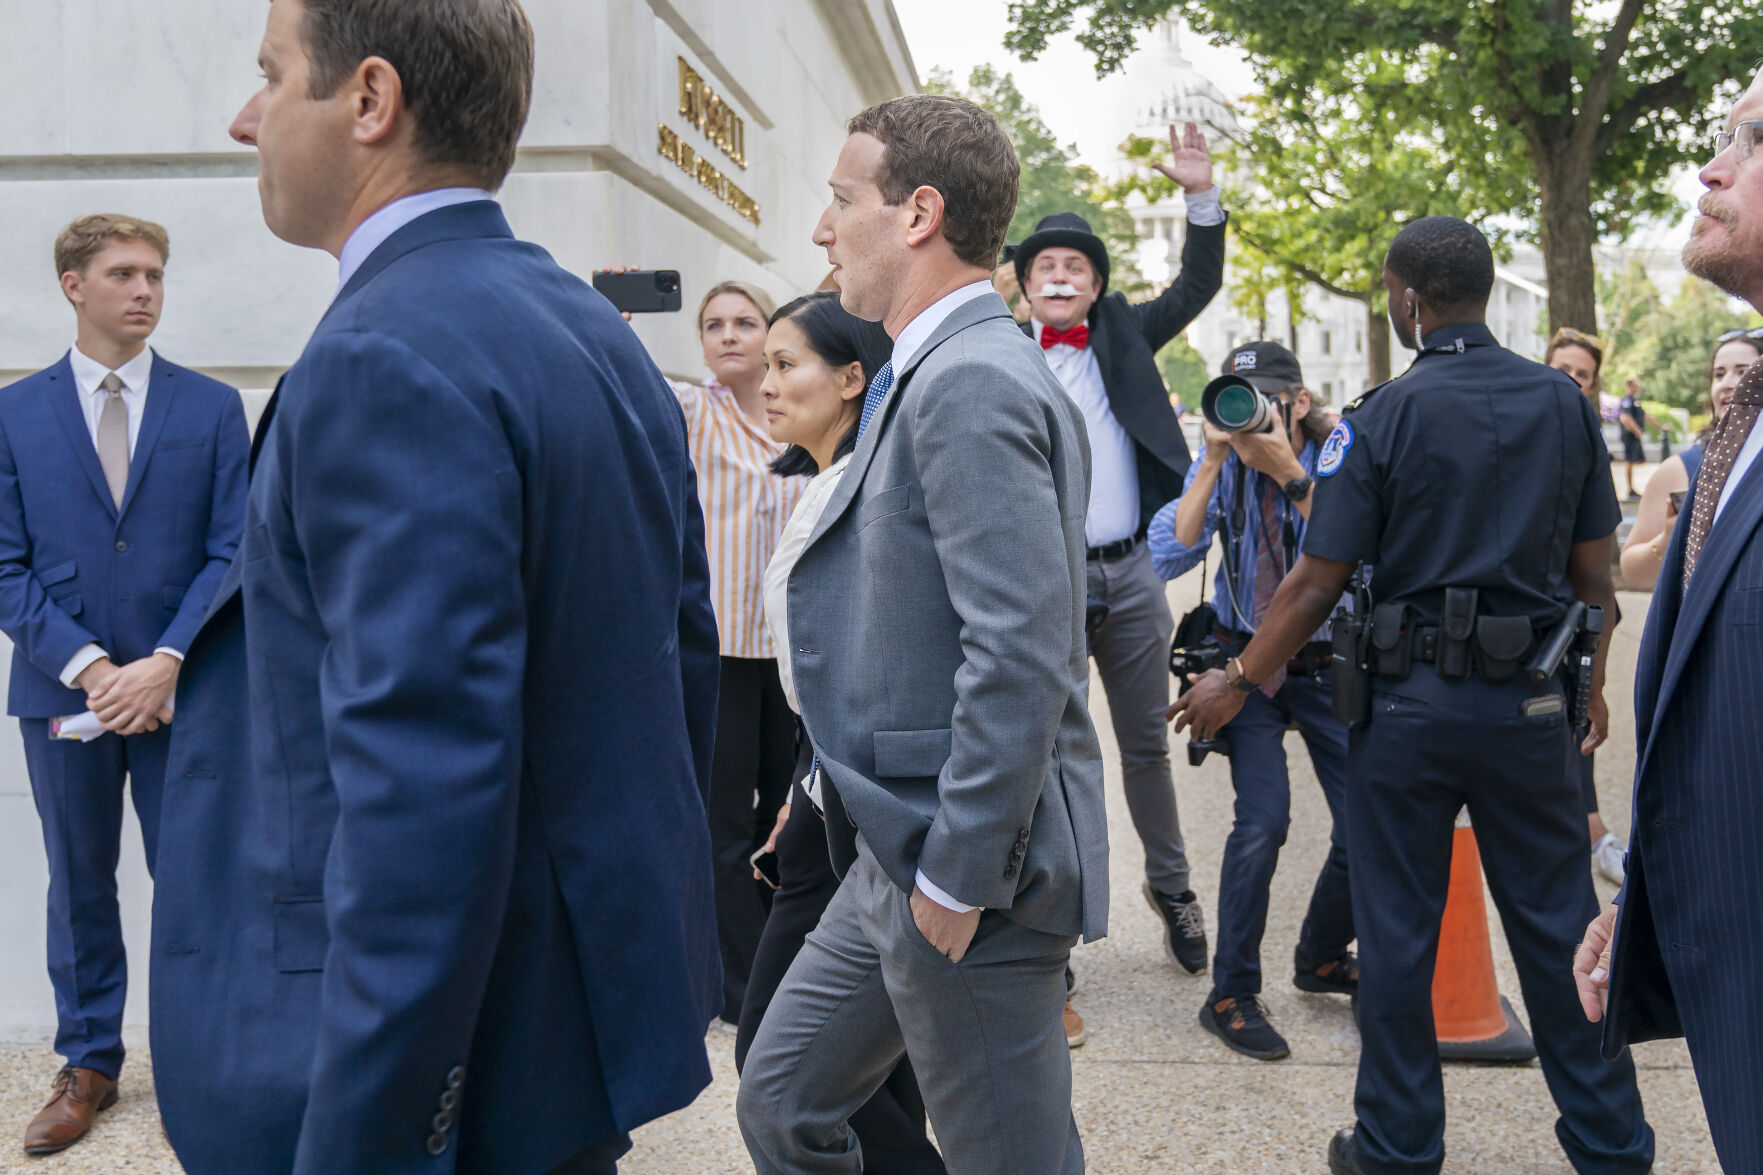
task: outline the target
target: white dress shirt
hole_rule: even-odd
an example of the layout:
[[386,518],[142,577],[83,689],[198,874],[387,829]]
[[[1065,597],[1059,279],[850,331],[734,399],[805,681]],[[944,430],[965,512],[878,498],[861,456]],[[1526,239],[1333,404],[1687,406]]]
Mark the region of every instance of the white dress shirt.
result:
[[[809,482],[791,514],[763,574],[763,600],[765,616],[776,658],[781,687],[791,710],[801,713],[793,678],[788,620],[788,587],[790,576],[851,460],[851,454],[846,454]],[[824,811],[819,792],[819,779],[816,771],[803,784],[809,799],[817,810]]]
[[[1140,499],[1135,445],[1110,408],[1094,348],[1060,344],[1044,350],[1045,358],[1065,390],[1079,408],[1086,423],[1092,459],[1089,506],[1085,525],[1086,545],[1096,547],[1130,538],[1137,533],[1140,520]],[[1030,318],[1033,336],[1038,345],[1043,325],[1037,318]]]
[[1226,218],[1221,204],[1220,189],[1215,185],[1203,192],[1189,196],[1185,196],[1187,221],[1191,224],[1204,227],[1218,225],[1224,223]]
[[350,235],[339,254],[339,277],[337,289],[338,294],[365,260],[393,234],[421,216],[446,207],[476,201],[494,201],[494,195],[487,190],[467,187],[452,187],[418,193],[397,199],[368,216]]
[[[958,308],[976,298],[996,292],[987,279],[976,281],[952,291],[923,311],[902,329],[895,342],[892,354],[892,365],[896,377],[941,324]],[[956,912],[965,913],[978,908],[961,902],[930,881],[921,869],[916,874],[916,886],[936,903]]]
[[1721,512],[1747,472],[1757,459],[1759,452],[1763,450],[1763,427],[1753,426],[1734,460],[1733,466],[1727,478],[1716,506],[1713,521],[1717,522]]
[[[102,382],[112,371],[84,354],[76,344],[70,350],[68,356],[88,430],[96,448],[100,416],[109,395],[101,386]],[[128,445],[132,460],[142,421],[154,355],[151,348],[144,347],[138,355],[114,371],[123,384],[122,399],[128,411]]]
[[896,380],[905,366],[948,316],[961,306],[974,299],[996,291],[987,279],[976,281],[952,291],[924,310],[903,328],[895,340],[891,361]]
[[[100,385],[112,371],[84,354],[76,344],[70,348],[68,358],[88,432],[96,449],[99,421],[109,394]],[[121,395],[128,414],[128,445],[132,462],[142,422],[154,355],[150,347],[144,347],[138,355],[113,371],[124,385]],[[60,679],[65,686],[72,689],[78,676],[92,664],[108,655],[97,643],[88,643],[77,650],[60,674]],[[166,653],[181,661],[184,656],[174,648],[162,647],[154,651]]]

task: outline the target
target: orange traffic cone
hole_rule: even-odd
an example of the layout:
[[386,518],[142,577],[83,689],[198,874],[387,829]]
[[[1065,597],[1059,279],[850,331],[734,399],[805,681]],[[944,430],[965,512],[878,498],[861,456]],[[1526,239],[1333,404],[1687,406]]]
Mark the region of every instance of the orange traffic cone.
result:
[[1464,812],[1455,830],[1447,905],[1442,919],[1433,990],[1434,1022],[1442,1060],[1493,1063],[1521,1063],[1536,1058],[1534,1042],[1506,999],[1499,994],[1494,971],[1477,842]]

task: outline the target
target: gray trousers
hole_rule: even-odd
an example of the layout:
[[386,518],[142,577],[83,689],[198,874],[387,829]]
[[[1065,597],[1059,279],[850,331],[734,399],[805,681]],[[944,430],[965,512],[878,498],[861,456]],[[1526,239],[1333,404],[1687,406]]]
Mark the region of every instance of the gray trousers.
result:
[[738,1122],[759,1175],[857,1175],[863,1168],[861,1149],[846,1120],[878,1089],[903,1056],[909,1054],[950,1175],[1082,1175],[1083,1153],[1071,1107],[1071,1064],[1062,1025],[1065,966],[1077,937],[1046,934],[1018,926],[996,911],[983,912],[973,943],[959,964],[951,963],[923,938],[912,917],[908,896],[891,883],[860,839],[858,858],[774,996],[748,1056],[737,1097]]
[[1167,711],[1170,688],[1168,654],[1174,626],[1163,583],[1153,568],[1147,544],[1141,543],[1125,557],[1115,560],[1091,560],[1087,565],[1087,590],[1110,605],[1107,619],[1090,638],[1090,651],[1100,671],[1120,755],[1124,792],[1132,822],[1146,854],[1146,877],[1153,889],[1170,896],[1189,890],[1190,869],[1180,826],[1169,758]]

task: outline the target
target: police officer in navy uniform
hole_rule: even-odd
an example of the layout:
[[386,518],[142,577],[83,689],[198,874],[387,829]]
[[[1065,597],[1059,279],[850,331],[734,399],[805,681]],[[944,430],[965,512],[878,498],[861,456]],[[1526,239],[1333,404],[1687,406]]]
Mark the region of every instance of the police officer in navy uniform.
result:
[[1534,685],[1524,666],[1578,600],[1613,611],[1608,544],[1620,517],[1597,419],[1571,379],[1499,348],[1484,320],[1495,271],[1481,232],[1456,218],[1428,217],[1406,226],[1392,242],[1383,273],[1399,341],[1420,353],[1408,372],[1363,396],[1332,433],[1318,462],[1316,496],[1300,559],[1282,583],[1255,638],[1225,669],[1201,676],[1181,704],[1179,725],[1208,738],[1238,712],[1246,694],[1295,654],[1328,615],[1360,562],[1371,564],[1370,699],[1348,739],[1349,870],[1360,953],[1360,1059],[1356,1127],[1339,1132],[1328,1149],[1331,1172],[1437,1172],[1443,1161],[1444,1100],[1430,996],[1441,920],[1447,893],[1455,815],[1467,804],[1495,903],[1516,962],[1545,1077],[1560,1114],[1557,1138],[1581,1175],[1648,1171],[1654,1154],[1629,1057],[1603,1062],[1596,1026],[1583,1023],[1568,963],[1597,900],[1584,864],[1584,819],[1568,757],[1604,739],[1603,651],[1593,673],[1590,735],[1575,747],[1559,676]]

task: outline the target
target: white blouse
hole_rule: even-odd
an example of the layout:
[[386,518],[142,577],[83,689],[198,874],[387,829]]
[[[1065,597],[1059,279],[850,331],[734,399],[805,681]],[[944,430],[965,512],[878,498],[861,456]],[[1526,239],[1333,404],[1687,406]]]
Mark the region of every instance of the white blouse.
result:
[[800,708],[793,680],[787,609],[787,592],[790,575],[851,459],[848,454],[811,480],[791,513],[763,575],[764,610],[783,690],[789,705],[799,714]]

